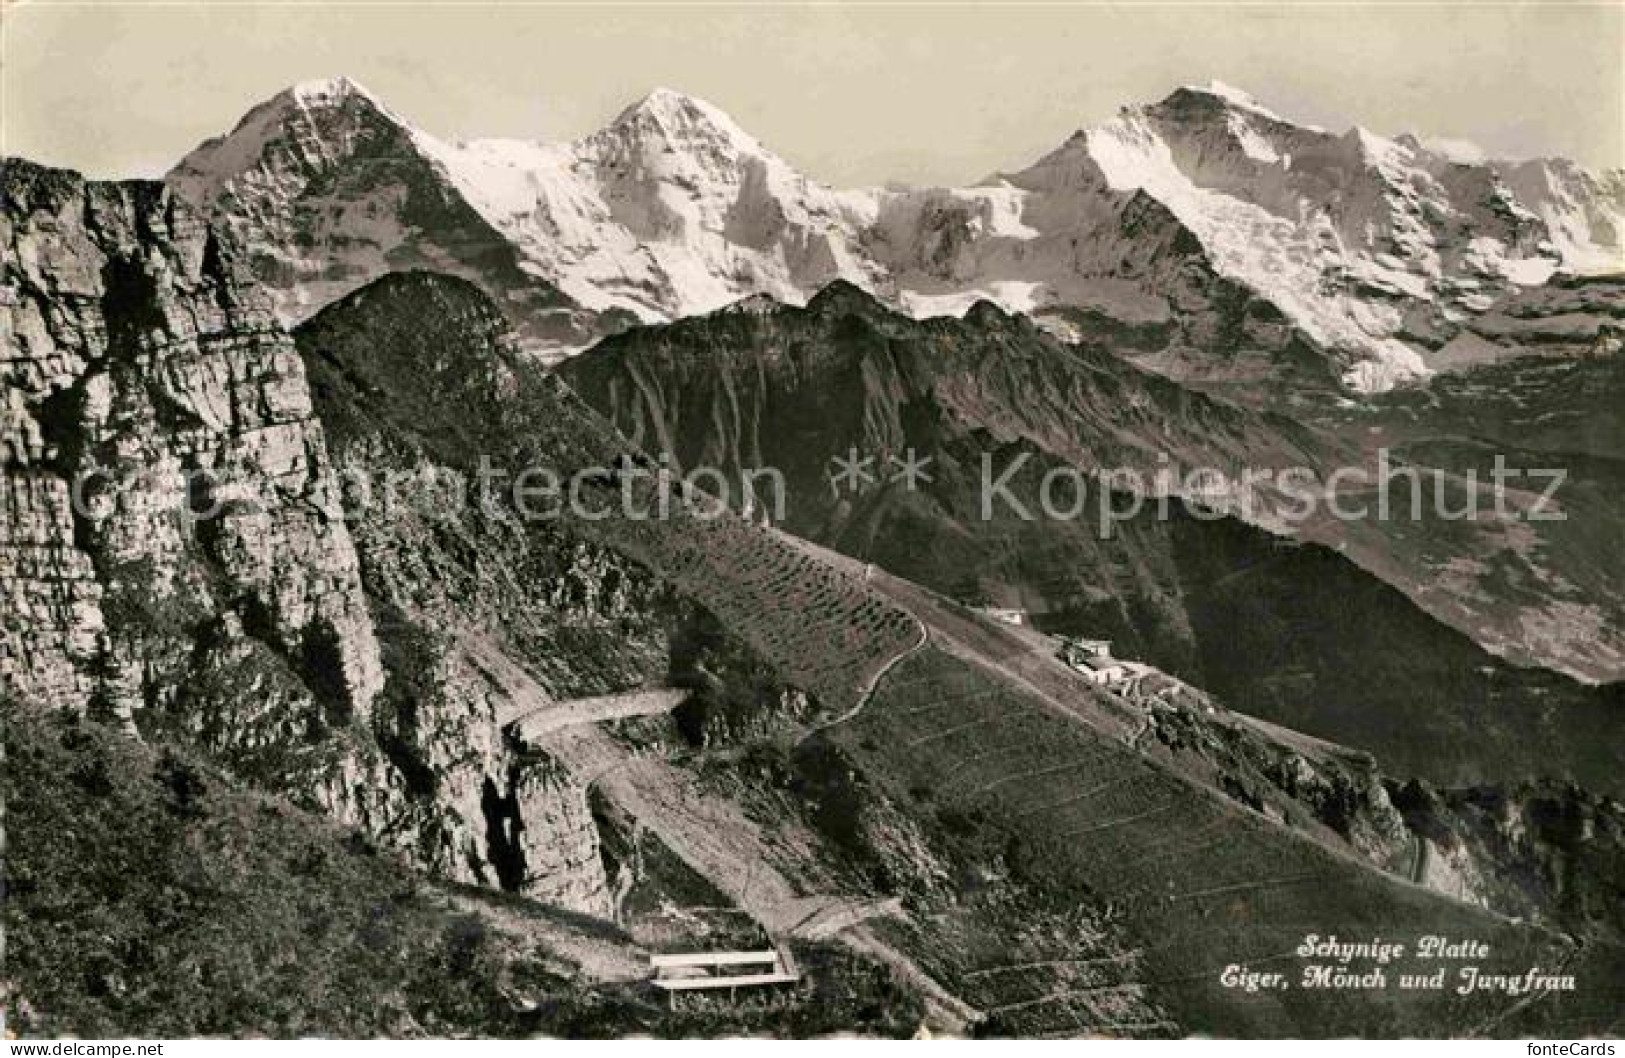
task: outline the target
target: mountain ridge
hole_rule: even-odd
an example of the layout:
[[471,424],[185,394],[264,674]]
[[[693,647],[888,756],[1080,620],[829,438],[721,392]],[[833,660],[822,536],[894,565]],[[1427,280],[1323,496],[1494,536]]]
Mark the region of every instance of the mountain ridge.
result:
[[[1604,783],[1618,762],[1591,753],[1605,738],[1619,689],[1587,685],[1618,679],[1619,627],[1608,620],[1621,591],[1619,562],[1586,532],[1617,524],[1618,514],[1593,502],[1577,474],[1563,524],[1295,517],[1267,484],[1220,521],[1195,508],[1226,509],[1226,498],[1191,489],[1190,468],[1238,476],[1284,466],[1326,480],[1362,459],[1341,435],[1190,390],[1093,347],[1063,344],[1023,317],[982,302],[960,319],[911,320],[849,284],[836,283],[800,307],[750,302],[736,310],[626,330],[557,368],[566,381],[625,434],[681,471],[701,466],[737,480],[766,466],[782,475],[783,502],[773,516],[792,532],[963,601],[1018,609],[1044,631],[1115,639],[1130,656],[1153,662],[1292,728],[1385,754],[1389,763],[1448,783],[1472,782],[1569,761],[1587,782]],[[869,459],[871,482],[837,489],[842,461]],[[910,484],[895,473],[904,458],[926,460],[928,479]],[[1538,736],[1549,750],[1540,763],[1520,763],[1524,745]],[[1418,444],[1417,465],[1456,468],[1463,455],[1446,462]],[[1565,719],[1537,735],[1526,725],[1559,714]],[[1416,700],[1441,702],[1424,717],[1412,716]],[[1600,619],[1589,627],[1567,619],[1582,610]],[[1145,493],[1132,507],[1110,489]]]
[[[1213,384],[1272,380],[1283,348],[1295,341],[1315,347],[1327,363],[1331,387],[1376,392],[1432,373],[1425,357],[1503,292],[1547,280],[1557,270],[1625,266],[1625,173],[1591,174],[1563,160],[1469,163],[1429,150],[1417,136],[1382,137],[1357,127],[1340,136],[1286,120],[1236,88],[1187,86],[1074,135],[1037,161],[960,188],[832,188],[796,170],[715,106],[671,89],[653,90],[594,133],[565,144],[494,138],[447,142],[414,128],[355,82],[342,78],[298,85],[249,113],[261,123],[281,111],[296,125],[331,126],[337,134],[306,144],[342,173],[352,144],[343,115],[364,109],[398,131],[397,151],[415,157],[420,180],[476,216],[458,222],[504,244],[512,271],[551,286],[580,309],[613,314],[609,325],[579,317],[577,329],[606,334],[630,316],[652,323],[708,311],[755,292],[798,302],[837,277],[856,283],[916,316],[959,314],[980,298],[1035,315],[1065,335],[1095,315],[1158,332],[1153,346],[1130,354],[1173,377]],[[332,212],[332,199],[265,161],[261,125],[246,121],[186,157],[168,179],[190,199],[278,246],[334,231],[350,241],[411,244],[413,223],[374,198],[362,219],[278,223],[292,211]],[[1279,321],[1228,348],[1187,317],[1222,319],[1252,298]],[[584,336],[560,332],[539,343],[557,357],[583,347]],[[383,266],[364,258],[348,263],[358,278]],[[330,299],[319,285],[305,295],[311,309]]]

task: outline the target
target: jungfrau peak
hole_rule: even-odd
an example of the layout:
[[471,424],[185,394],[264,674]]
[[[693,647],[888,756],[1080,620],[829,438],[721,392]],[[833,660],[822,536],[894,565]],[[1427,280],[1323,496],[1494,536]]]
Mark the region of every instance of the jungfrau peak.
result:
[[1625,207],[1618,176],[1597,180],[1564,161],[1466,164],[1426,149],[1412,136],[1389,139],[1358,127],[1341,136],[1288,122],[1237,90],[1217,83],[1204,88],[1182,88],[1154,106],[1125,109],[1115,120],[1085,134],[1086,151],[1115,190],[1144,189],[1173,211],[1200,239],[1219,271],[1268,296],[1323,346],[1366,354],[1348,372],[1355,389],[1375,390],[1428,372],[1423,351],[1453,324],[1485,309],[1510,285],[1542,283],[1560,268],[1590,270],[1621,266],[1621,213]]
[[1555,273],[1625,269],[1625,176],[1592,174],[1565,160],[1482,161],[1461,142],[1385,137],[1357,127],[1342,135],[1289,121],[1240,90],[1220,83],[1182,89],[1078,133],[1032,165],[961,188],[834,190],[803,175],[708,102],[658,88],[598,131],[568,144],[492,138],[450,144],[411,127],[351,80],[303,84],[254,109],[230,135],[203,145],[176,168],[169,181],[264,249],[256,271],[281,291],[284,315],[297,320],[375,275],[412,265],[456,272],[485,285],[538,347],[565,356],[628,316],[651,322],[707,312],[754,293],[798,303],[837,278],[853,282],[917,316],[962,313],[981,298],[1034,316],[1065,335],[1106,340],[1140,362],[1180,378],[1211,383],[1271,381],[1293,373],[1369,393],[1430,373],[1430,354],[1513,288],[1542,284]]

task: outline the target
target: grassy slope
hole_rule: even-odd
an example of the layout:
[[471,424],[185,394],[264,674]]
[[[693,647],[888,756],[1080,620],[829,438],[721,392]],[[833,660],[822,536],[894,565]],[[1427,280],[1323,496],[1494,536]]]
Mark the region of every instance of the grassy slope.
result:
[[615,927],[508,895],[430,882],[365,843],[356,833],[236,785],[229,776],[194,758],[135,742],[102,725],[7,705],[1,791],[6,807],[6,1008],[9,1027],[25,1036],[145,1037],[234,1036],[617,1036],[633,1033],[680,1036],[764,1033],[805,1036],[837,1031],[907,1035],[918,1023],[919,1001],[883,967],[827,945],[801,950],[805,985],[736,1005],[694,1004],[672,1013],[644,982],[645,953]]
[[[211,1034],[333,1035],[518,1034],[547,1027],[520,1013],[510,997],[542,1001],[564,1022],[605,1000],[570,979],[579,968],[528,939],[524,923],[567,933],[575,931],[543,908],[516,902],[519,926],[498,927],[478,910],[478,900],[428,883],[348,830],[261,794],[243,791],[229,776],[187,755],[138,743],[107,727],[13,707],[7,714],[3,790],[7,812],[6,907],[8,1002],[13,1026],[25,1034],[180,1036]],[[632,1008],[622,996],[609,1020],[626,1022]],[[597,941],[630,948],[610,932]]]
[[[951,839],[970,846],[992,834],[1033,884],[1056,901],[1112,906],[1147,952],[1153,991],[1188,1030],[1288,1035],[1335,1032],[1461,1034],[1481,1028],[1512,1005],[1503,1001],[1457,1006],[1447,999],[1394,994],[1363,1000],[1296,992],[1247,998],[1218,992],[1215,975],[1226,962],[1277,958],[1305,933],[1388,934],[1413,942],[1422,933],[1453,932],[1492,939],[1500,957],[1519,967],[1576,958],[1557,937],[1506,923],[1410,886],[1243,810],[1216,792],[1155,763],[1037,696],[1062,697],[1069,688],[1032,688],[1045,672],[1020,674],[933,650],[920,653],[890,672],[873,702],[851,721],[830,730],[864,775],[900,804],[919,788],[937,791],[928,819],[949,810],[961,828]],[[816,692],[831,708],[853,702],[880,660],[896,654],[897,614],[918,600],[904,597],[901,607],[775,538],[732,519],[683,519],[674,522],[610,520],[571,527],[644,563],[702,602],[785,678]],[[555,388],[517,368],[517,393],[501,404],[487,437],[510,462],[527,455],[588,461],[616,450],[603,423]],[[368,341],[342,341],[330,330],[318,345],[340,361],[371,407],[405,430],[431,432],[439,416],[416,417],[406,394],[392,395],[399,378],[366,361]],[[1572,1001],[1532,1003],[1524,1013],[1578,1031],[1606,1026],[1612,976],[1604,966]],[[465,440],[430,444],[454,465],[470,460]],[[1008,922],[1007,951],[1029,916]],[[963,652],[990,657],[989,648],[971,642]]]
[[[1618,661],[1619,525],[1617,464],[1592,457],[1588,474],[1568,455],[1556,464],[1575,471],[1563,495],[1568,522],[1326,520],[1303,527],[1325,562],[1296,561],[1278,577],[1237,579],[1234,594],[1206,588],[1274,546],[1265,532],[1143,518],[1097,540],[1092,518],[1017,520],[999,503],[991,520],[982,517],[979,468],[988,456],[1001,472],[1015,457],[1036,455],[1013,491],[1036,511],[1040,473],[1053,465],[1144,465],[1159,450],[1198,466],[1373,466],[1378,444],[1456,473],[1489,451],[1443,452],[1429,437],[1555,432],[1546,412],[1561,413],[1565,439],[1594,418],[1618,388],[1617,369],[1586,367],[1581,378],[1501,395],[1479,421],[1482,394],[1444,395],[1438,408],[1390,407],[1320,416],[1312,428],[1212,401],[1099,354],[1057,346],[1020,322],[987,311],[961,320],[905,321],[852,292],[832,288],[804,309],[719,314],[621,333],[560,369],[584,398],[649,447],[669,449],[682,465],[775,466],[788,474],[787,528],[939,591],[1044,613],[1053,627],[1111,637],[1129,651],[1224,694],[1232,706],[1379,754],[1390,772],[1459,784],[1541,777],[1573,778],[1607,791],[1617,789],[1617,754],[1596,749],[1597,733],[1617,733],[1611,695],[1524,665],[1540,663],[1604,674]],[[853,447],[867,455],[915,449],[933,458],[925,489],[877,488],[855,498],[829,491],[826,460]],[[1262,617],[1269,627],[1270,651],[1230,649],[1228,626]],[[1347,614],[1336,605],[1349,584],[1360,591],[1361,610]],[[1390,671],[1376,696],[1362,693],[1373,670]],[[1515,466],[1548,466],[1550,457],[1511,454]],[[1438,718],[1417,703],[1448,702]],[[1536,737],[1546,750],[1535,758],[1524,749]],[[1336,640],[1313,632],[1337,623]]]

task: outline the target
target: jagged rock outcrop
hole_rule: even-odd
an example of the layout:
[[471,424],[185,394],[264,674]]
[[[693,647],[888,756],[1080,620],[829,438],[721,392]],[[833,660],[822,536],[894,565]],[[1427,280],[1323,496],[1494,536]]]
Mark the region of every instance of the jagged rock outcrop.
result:
[[1617,798],[1558,781],[1526,781],[1452,788],[1386,775],[1373,756],[1260,721],[1230,709],[1208,694],[1154,672],[1115,692],[1141,716],[1131,742],[1145,753],[1201,778],[1232,799],[1288,827],[1341,844],[1389,873],[1511,918],[1540,923],[1574,935],[1618,939],[1622,925],[1618,913],[1625,858],[1625,808]]
[[1467,325],[1454,339],[1429,356],[1430,365],[1442,371],[1461,371],[1522,356],[1572,359],[1617,358],[1625,346],[1625,271],[1615,275],[1563,276],[1541,286],[1513,288]]
[[[0,658],[5,693],[52,707],[114,716],[145,738],[179,738],[208,750],[246,777],[412,850],[423,865],[455,879],[521,889],[581,910],[604,910],[603,875],[583,787],[556,765],[523,763],[497,727],[489,681],[455,652],[430,659],[403,646],[398,609],[383,609],[384,642],[373,624],[379,606],[395,601],[386,580],[367,583],[356,545],[409,522],[408,513],[379,508],[348,512],[300,355],[245,272],[232,238],[210,229],[159,183],[101,184],[22,162],[6,162],[5,172],[6,422],[0,567],[5,583]],[[425,667],[409,676],[423,685],[403,692],[390,682],[391,664],[406,656]],[[418,565],[416,590],[454,592],[459,588]],[[600,599],[586,591],[582,609],[599,610]]]
[[440,164],[458,193],[512,241],[530,264],[582,304],[630,313],[645,319],[668,319],[715,308],[754,292],[798,299],[837,278],[880,277],[860,242],[876,211],[872,193],[829,190],[801,174],[712,105],[667,89],[658,89],[626,109],[602,129],[571,144],[544,144],[504,140],[449,144],[419,135],[421,149]]
[[1416,782],[1393,784],[1392,801],[1420,842],[1410,869],[1418,882],[1515,917],[1550,922],[1570,932],[1619,938],[1623,927],[1617,911],[1625,897],[1621,876],[1625,868],[1625,807],[1615,798],[1600,796],[1569,784],[1531,783],[1457,790],[1437,790]]

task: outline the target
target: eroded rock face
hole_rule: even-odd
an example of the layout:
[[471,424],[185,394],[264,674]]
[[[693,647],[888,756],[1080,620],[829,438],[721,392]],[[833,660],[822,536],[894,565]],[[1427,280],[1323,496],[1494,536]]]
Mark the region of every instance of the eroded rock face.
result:
[[56,477],[13,470],[8,466],[0,502],[0,581],[5,589],[0,602],[6,617],[0,636],[0,671],[7,683],[46,700],[81,704],[87,702],[96,682],[91,666],[104,649],[105,625],[101,608],[102,591],[89,555],[75,547],[67,484]]
[[[500,693],[453,651],[434,653],[415,687],[389,687],[371,591],[393,598],[388,583],[367,585],[302,359],[245,273],[235,244],[207,227],[161,185],[87,183],[75,175],[11,160],[5,166],[3,302],[9,328],[0,373],[4,463],[0,494],[0,691],[57,708],[114,717],[142,737],[185,740],[208,749],[246,777],[407,849],[426,867],[462,881],[520,889],[586,912],[605,907],[603,875],[584,789],[562,768],[506,744],[496,721]],[[431,589],[448,583],[430,570],[414,570]],[[390,532],[381,520],[368,540]]]
[[[320,426],[313,418],[299,357],[264,305],[235,280],[229,249],[157,184],[87,184],[68,174],[8,161],[4,291],[10,330],[6,358],[9,526],[20,591],[7,596],[58,599],[58,605],[7,615],[6,649],[17,691],[82,709],[94,701],[132,719],[174,692],[169,651],[207,629],[223,642],[249,635],[324,698],[323,709],[364,716],[382,684],[378,653],[358,579],[354,549],[336,503]],[[140,598],[147,613],[125,612],[120,602]]]
[[1436,790],[1422,783],[1393,784],[1393,802],[1422,845],[1413,867],[1418,882],[1514,916],[1550,923],[1572,932],[1619,937],[1618,909],[1621,899],[1619,865],[1625,852],[1625,809],[1617,799],[1591,793],[1571,784],[1544,782],[1458,790]]
[[[855,688],[917,635],[905,617],[787,543],[738,519],[623,514],[639,455],[553,375],[519,354],[500,310],[471,283],[438,274],[399,273],[379,280],[318,314],[295,331],[334,459],[345,479],[408,482],[388,513],[351,519],[365,585],[377,608],[387,679],[376,719],[400,768],[422,786],[441,791],[413,828],[431,843],[422,853],[447,870],[469,870],[554,899],[597,900],[597,883],[585,873],[595,838],[575,786],[538,745],[488,739],[494,721],[571,699],[670,685],[692,691],[693,736],[742,732],[764,713],[850,707]],[[546,499],[525,515],[512,490],[529,471],[552,471],[562,483],[585,478],[587,514],[546,516]],[[657,499],[637,492],[630,503],[653,513]]]

